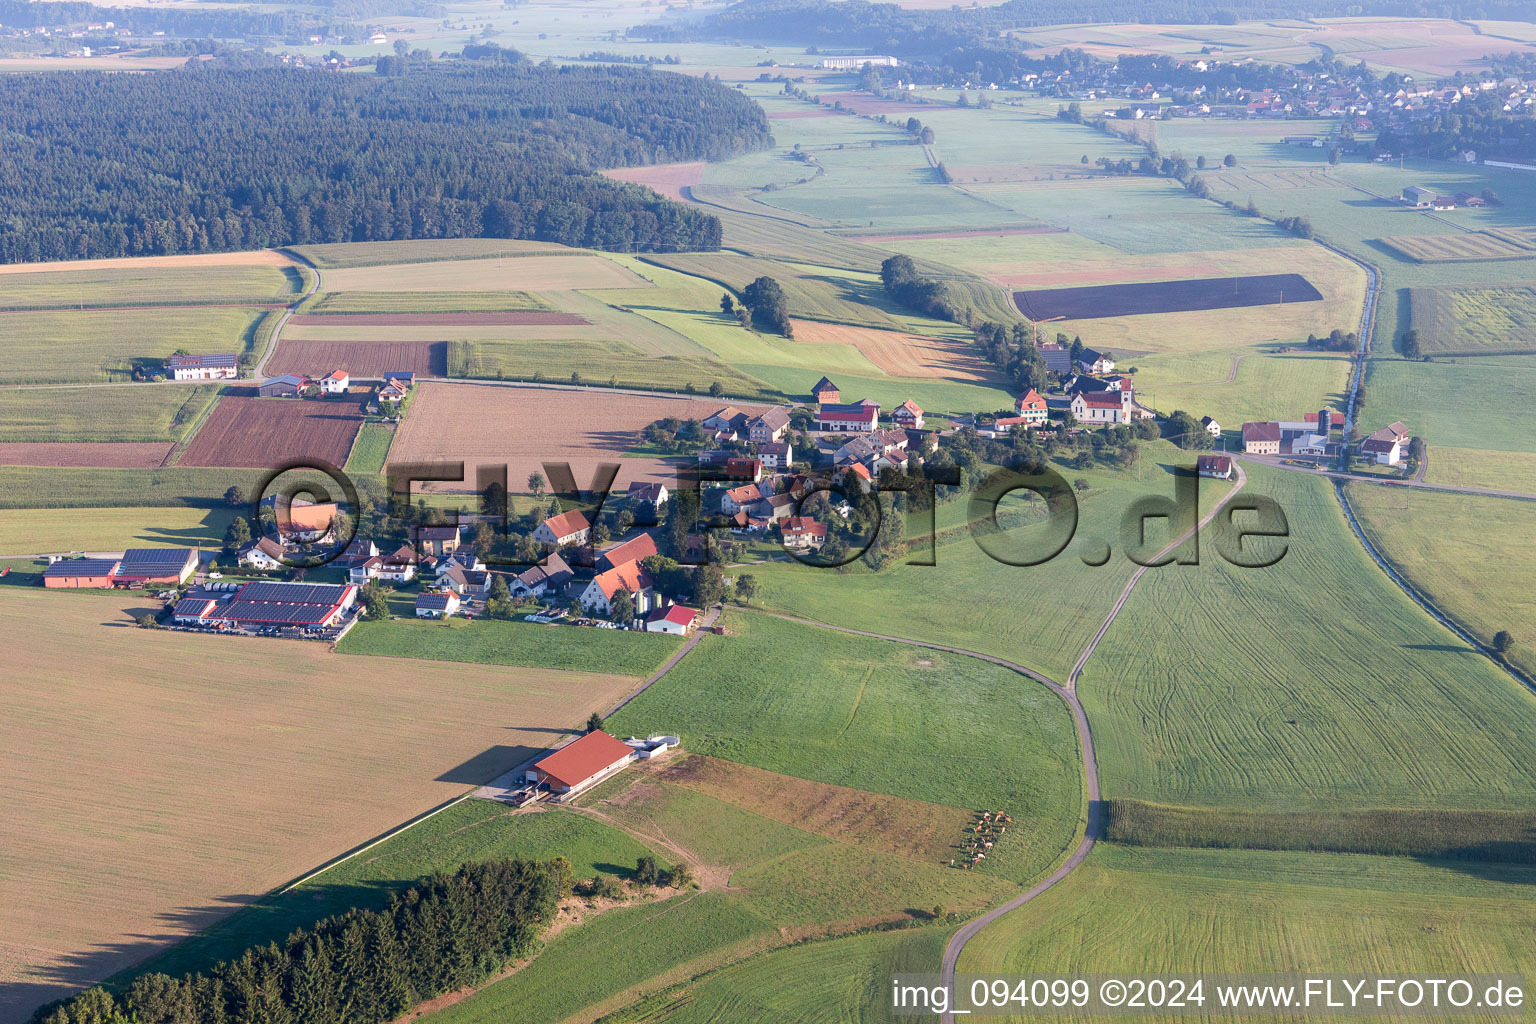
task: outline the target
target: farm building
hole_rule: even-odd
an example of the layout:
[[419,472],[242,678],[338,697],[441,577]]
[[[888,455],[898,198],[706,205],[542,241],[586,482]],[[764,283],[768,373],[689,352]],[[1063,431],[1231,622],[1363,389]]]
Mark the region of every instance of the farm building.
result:
[[738,431],[745,426],[749,418],[740,410],[733,406],[726,406],[700,421],[706,429],[717,431],[725,430],[730,431]]
[[534,785],[545,786],[557,796],[569,799],[618,772],[636,759],[636,749],[600,730],[589,733],[535,763],[525,774],[525,781]]
[[1327,438],[1317,433],[1311,433],[1297,437],[1292,441],[1291,450],[1292,454],[1304,456],[1324,456],[1327,452]]
[[1395,423],[1373,433],[1362,442],[1360,450],[1363,456],[1382,465],[1396,465],[1401,461],[1404,445],[1407,439],[1407,428],[1400,423]]
[[630,562],[598,574],[588,585],[579,598],[580,603],[588,612],[606,615],[612,614],[612,603],[619,593],[627,593],[630,597],[637,615],[643,615],[652,609],[654,595],[651,578],[636,562]]
[[261,383],[258,387],[258,394],[262,397],[297,397],[301,391],[309,382],[305,377],[294,374],[285,375],[269,378]]
[[416,528],[416,547],[425,556],[443,557],[451,555],[459,549],[461,542],[460,528],[455,525],[450,526],[424,526]]
[[591,525],[585,514],[579,511],[569,511],[548,518],[536,528],[532,536],[535,541],[560,547],[576,544],[585,544],[590,534]]
[[1020,419],[1028,423],[1036,424],[1045,422],[1048,417],[1048,405],[1046,401],[1033,387],[1015,399],[1015,409]]
[[1289,136],[1283,137],[1282,142],[1288,146],[1308,148],[1323,148],[1324,142],[1323,137],[1312,135],[1303,135],[1299,136]]
[[880,55],[878,56],[846,56],[826,57],[822,59],[821,68],[831,70],[857,70],[866,65],[881,67],[895,67],[900,65],[899,59],[893,56]]
[[1279,454],[1281,438],[1281,428],[1279,422],[1244,422],[1242,429],[1244,452],[1248,454],[1271,455]]
[[199,553],[196,549],[180,548],[142,548],[125,550],[114,576],[116,586],[140,586],[148,584],[161,584],[178,585],[187,581],[196,570],[199,562]]
[[416,374],[412,371],[387,371],[381,375],[384,383],[395,383],[407,390],[414,386]]
[[912,399],[907,399],[893,410],[891,418],[898,426],[905,428],[921,429],[923,424],[924,416],[923,410]]
[[1401,192],[1402,201],[1417,208],[1428,208],[1436,197],[1435,191],[1419,186],[1407,186]]
[[824,375],[811,390],[812,399],[820,404],[837,404],[840,400],[840,389]]
[[1072,373],[1072,363],[1070,350],[1063,346],[1052,343],[1045,343],[1038,346],[1040,352],[1043,358],[1048,372],[1059,375]]
[[234,592],[218,596],[208,593],[189,595],[176,604],[173,614],[178,624],[227,629],[253,630],[271,627],[290,628],[320,628],[334,625],[348,608],[355,606],[358,588],[350,584],[328,584],[253,582],[244,585]]
[[43,573],[44,586],[48,588],[76,588],[109,589],[115,585],[115,574],[120,562],[114,558],[89,558],[85,559],[67,559],[54,562]]
[[234,379],[239,377],[238,360],[234,353],[221,354],[172,356],[166,360],[166,367],[173,380],[195,380]]
[[1224,455],[1202,455],[1197,457],[1197,471],[1200,476],[1218,479],[1230,479],[1232,471],[1232,460],[1230,456]]
[[321,391],[328,394],[338,394],[345,393],[350,385],[350,376],[346,371],[337,369],[318,381]]
[[425,592],[418,595],[415,606],[415,613],[418,618],[446,618],[452,616],[460,607],[460,597],[451,591]]
[[668,500],[669,494],[665,485],[659,482],[637,481],[629,485],[627,498],[635,513],[643,509],[653,517],[657,516]]
[[754,444],[765,444],[779,441],[790,421],[788,411],[776,406],[748,423],[748,440]]
[[793,445],[787,441],[765,443],[758,446],[757,454],[763,466],[769,469],[778,470],[787,469],[793,460]]
[[645,628],[647,632],[658,632],[681,636],[686,636],[692,633],[696,627],[700,618],[700,611],[689,607],[675,604],[665,609],[656,609],[647,618]]
[[310,543],[322,540],[332,534],[334,523],[338,516],[339,506],[334,502],[316,503],[296,497],[291,500],[276,500],[281,496],[274,496],[263,503],[274,510],[277,529],[285,542]]
[[862,403],[852,405],[822,404],[819,409],[817,419],[817,428],[822,431],[848,433],[874,432],[878,424],[878,405]]
[[396,405],[405,399],[409,392],[409,387],[399,379],[392,379],[386,381],[379,389],[375,398],[378,403]]
[[628,540],[611,546],[602,552],[597,560],[596,567],[599,571],[605,571],[630,562],[637,562],[647,557],[657,555],[659,550],[652,535],[643,532]]

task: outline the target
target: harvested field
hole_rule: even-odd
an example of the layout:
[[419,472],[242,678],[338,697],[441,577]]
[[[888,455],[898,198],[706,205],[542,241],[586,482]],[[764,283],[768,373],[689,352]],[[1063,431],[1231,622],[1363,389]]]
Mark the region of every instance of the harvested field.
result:
[[701,182],[706,163],[702,161],[612,169],[603,171],[602,175],[615,180],[646,186],[662,195],[681,201],[686,200],[683,189]]
[[21,466],[92,467],[117,468],[153,468],[163,466],[175,446],[172,442],[50,442],[36,443],[0,442],[0,465]]
[[444,260],[425,263],[402,263],[328,270],[325,275],[326,288],[335,291],[374,291],[427,292],[449,290],[485,290],[504,289],[535,292],[563,290],[648,287],[648,283],[613,260],[569,249],[558,253],[542,253],[491,258]]
[[202,269],[212,267],[247,266],[292,267],[295,263],[282,253],[272,250],[254,250],[237,252],[159,256],[133,257],[0,265],[0,275],[63,272],[157,269],[169,270]]
[[460,261],[489,257],[508,258],[527,253],[566,253],[574,251],[555,243],[529,240],[486,238],[452,238],[448,239],[420,239],[351,243],[327,243],[299,246],[294,249],[322,270],[420,263],[434,261]]
[[189,384],[167,383],[159,385],[132,385],[103,387],[0,389],[0,442],[163,442],[181,440],[216,400],[222,387],[216,383]]
[[937,862],[949,859],[973,815],[968,810],[806,780],[704,755],[693,755],[658,774],[658,780],[709,795],[770,819],[839,841],[914,859]]
[[1067,233],[1069,228],[1043,224],[1011,227],[942,229],[896,233],[875,233],[869,234],[849,232],[841,233],[843,237],[851,238],[863,243],[874,244],[889,242],[916,241],[936,239],[951,239],[1003,237],[1040,234]]
[[320,459],[339,468],[346,460],[363,419],[356,402],[225,396],[185,450],[179,464],[185,466],[270,468],[295,459]]
[[1536,258],[1536,228],[1522,227],[1436,235],[1387,237],[1379,241],[1405,258],[1419,263],[1495,261]]
[[1025,315],[1037,321],[1062,317],[1072,319],[1095,319],[1122,316],[1322,301],[1322,294],[1298,273],[1062,288],[1015,292],[1015,301]]
[[1477,356],[1536,352],[1536,283],[1512,283],[1489,287],[1429,286],[1409,289],[1411,326],[1418,332],[1423,353],[1437,356]]
[[282,306],[296,299],[304,287],[297,268],[259,265],[203,267],[193,274],[185,270],[113,267],[109,269],[0,276],[0,310],[58,309],[238,305]]
[[1318,169],[1294,169],[1292,170],[1244,172],[1234,171],[1212,173],[1206,171],[1201,175],[1213,192],[1248,192],[1316,188],[1340,189],[1348,186]]
[[408,371],[423,376],[445,376],[447,371],[447,341],[312,341],[284,337],[268,367],[269,374],[301,373],[311,375],[322,375],[338,368],[346,369],[353,377],[377,377],[388,371]]
[[[0,696],[9,712],[0,723],[0,804],[6,824],[6,869],[0,876],[6,930],[0,948],[0,1021],[24,1020],[33,1007],[100,980],[225,916],[288,879],[519,763],[633,687],[634,677],[342,656],[314,643],[132,629],[125,595],[59,594],[9,586],[0,593],[0,611],[17,643],[0,680]],[[59,671],[59,652],[69,652],[70,671]]]
[[836,112],[823,109],[805,110],[771,112],[766,115],[769,120],[793,120],[828,117],[837,116]]
[[[1054,269],[1035,272],[991,275],[989,279],[1005,287],[1020,288],[1051,288],[1094,283],[1127,283],[1134,279],[1163,280],[1171,276],[1181,276],[1187,273],[1214,276],[1221,274],[1224,268],[1216,263],[1186,263],[1161,271],[1153,267],[1104,266],[1098,269],[1068,270]],[[1047,264],[1054,267],[1060,264]]]
[[305,327],[414,326],[582,326],[590,322],[577,315],[555,311],[502,311],[498,312],[445,312],[298,314],[291,317],[288,323]]
[[796,343],[851,345],[872,363],[891,376],[913,378],[937,378],[973,382],[994,382],[998,376],[966,342],[856,326],[801,320],[792,320]]
[[927,116],[950,108],[943,105],[914,102],[907,102],[884,99],[865,92],[854,91],[845,93],[822,93],[821,97],[824,103],[841,102],[844,109],[863,115],[894,114],[898,113],[917,116],[926,121]]
[[[621,462],[616,487],[622,489],[634,480],[659,480],[672,485],[676,472],[661,458],[619,458],[639,443],[641,430],[659,417],[704,418],[728,403],[720,400],[671,399],[614,393],[603,389],[581,390],[426,382],[418,386],[412,409],[397,434],[390,453],[390,464],[462,459],[472,487],[476,465],[507,465],[509,487],[519,491],[530,473],[541,471],[544,462],[569,462],[580,486],[587,487],[599,462]],[[763,408],[736,402],[736,407],[748,412]]]
[[533,310],[549,308],[542,300],[526,292],[501,290],[497,291],[443,291],[428,293],[362,292],[323,292],[305,305],[304,312],[309,314],[370,313],[477,312],[497,312],[515,310]]

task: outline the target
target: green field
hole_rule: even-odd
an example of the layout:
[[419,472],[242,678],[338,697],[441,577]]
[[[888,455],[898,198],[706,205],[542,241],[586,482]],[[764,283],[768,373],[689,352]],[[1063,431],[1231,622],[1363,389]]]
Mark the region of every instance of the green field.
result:
[[439,622],[412,619],[360,623],[337,645],[341,653],[500,665],[554,668],[576,671],[645,676],[655,671],[681,646],[676,638],[661,634],[488,620]]
[[433,262],[569,250],[554,243],[492,238],[464,238],[460,239],[424,239],[355,243],[339,243],[296,246],[292,249],[322,270],[350,267],[380,266],[405,262]]
[[1346,808],[1527,809],[1536,795],[1536,766],[1527,755],[1536,713],[1534,696],[1421,612],[1372,562],[1350,532],[1329,484],[1307,475],[1251,466],[1249,488],[1279,501],[1290,523],[1289,552],[1268,569],[1242,569],[1210,556],[1198,567],[1173,567],[1148,573],[1080,677],[1079,691],[1093,724],[1103,786],[1107,795],[1170,803],[1294,811],[1298,831],[1310,827],[1305,811]]
[[0,508],[63,508],[132,506],[212,508],[223,504],[223,496],[230,486],[237,484],[249,493],[260,484],[262,473],[254,470],[166,467],[155,469],[121,469],[0,466]]
[[68,551],[119,551],[129,547],[185,546],[220,547],[234,510],[179,507],[57,508],[11,509],[0,517],[0,553],[42,553]]
[[[1431,971],[1436,978],[1474,972],[1530,972],[1535,964],[1529,939],[1536,875],[1529,867],[1496,867],[1467,871],[1453,864],[1365,856],[1224,851],[1144,850],[1105,845],[1096,848],[1086,863],[1052,890],[984,930],[965,949],[959,972],[1038,973],[1045,963],[1053,974],[1117,973],[1134,969],[1143,975],[1242,972],[1375,974],[1387,964],[1402,976]],[[1506,1018],[1484,1013],[1463,1018],[1492,1021]]]
[[[1528,672],[1536,673],[1536,634],[1530,627],[1536,620],[1536,565],[1518,554],[1536,542],[1536,503],[1361,484],[1349,486],[1349,498],[1362,525],[1377,548],[1420,591],[1486,645],[1500,629],[1512,632],[1518,642],[1509,657]],[[1490,545],[1490,531],[1496,531],[1497,540]]]
[[39,272],[0,275],[0,310],[83,309],[109,307],[284,303],[292,301],[303,289],[297,268],[269,266],[211,266],[188,269],[124,267],[107,270]]
[[560,380],[577,371],[589,382],[619,386],[684,391],[690,384],[701,393],[718,381],[727,395],[738,398],[772,400],[783,398],[777,390],[719,360],[700,356],[650,355],[619,337],[605,340],[450,341],[448,347],[448,376],[465,378],[527,380],[539,379]]
[[987,862],[986,870],[1022,880],[1050,864],[1068,844],[1081,809],[1081,786],[1076,741],[1067,707],[1045,688],[986,662],[801,626],[757,614],[731,614],[729,638],[706,637],[695,651],[639,701],[617,714],[611,726],[622,733],[678,732],[690,750],[796,777],[963,808],[1002,808],[1019,823]]
[[313,314],[384,313],[405,312],[477,312],[543,310],[550,308],[545,301],[527,292],[509,290],[503,291],[383,292],[321,292],[303,306],[303,312]]
[[600,873],[630,877],[637,857],[651,853],[664,865],[667,858],[617,829],[567,812],[514,815],[505,804],[472,799],[451,806],[428,820],[290,890],[271,893],[114,980],[123,981],[150,970],[174,974],[203,970],[218,960],[237,958],[248,947],[282,940],[294,930],[353,908],[377,909],[386,903],[390,895],[437,871],[452,871],[463,864],[508,858],[542,860],[561,855],[571,861],[575,876],[586,879]]
[[158,363],[180,348],[192,353],[251,352],[257,325],[266,313],[262,309],[208,306],[109,310],[56,310],[7,314],[4,319],[7,358],[0,370],[0,384],[94,382],[129,379],[136,360]]
[[394,435],[395,428],[391,425],[377,422],[366,422],[361,427],[346,463],[346,472],[361,475],[377,475],[383,472]]
[[81,441],[124,442],[174,441],[185,439],[188,428],[197,423],[219,394],[219,384],[169,384],[102,388],[70,388],[23,390],[0,390],[0,442],[62,442]]
[[1497,451],[1485,449],[1440,447],[1429,449],[1427,480],[1434,483],[1517,491],[1536,495],[1536,452]]
[[1536,450],[1536,422],[1523,415],[1528,390],[1536,383],[1536,356],[1500,356],[1411,363],[1395,359],[1373,360],[1368,368],[1366,405],[1360,416],[1360,428],[1367,433],[1396,420],[1406,423],[1414,436],[1422,436],[1432,451],[1439,446],[1529,453]]
[[1536,352],[1536,286],[1505,285],[1478,289],[1463,287],[1415,288],[1410,290],[1410,324],[1417,331],[1422,352],[1435,356],[1470,356]]

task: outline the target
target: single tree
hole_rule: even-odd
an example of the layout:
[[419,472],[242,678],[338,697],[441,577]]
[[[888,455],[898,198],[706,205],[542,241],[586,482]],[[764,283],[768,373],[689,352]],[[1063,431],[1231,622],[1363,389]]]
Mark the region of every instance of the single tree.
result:
[[236,551],[250,541],[252,536],[248,521],[244,517],[236,516],[232,520],[226,532],[224,543],[225,550]]
[[665,880],[669,886],[680,889],[692,886],[694,882],[693,876],[690,866],[685,862],[680,862],[667,872]]
[[1401,341],[1402,355],[1408,359],[1419,359],[1422,353],[1417,329],[1410,329],[1403,334]]
[[713,397],[718,398],[724,395],[725,391],[723,384],[717,380],[712,382],[709,388],[709,394]]
[[637,860],[637,865],[635,873],[635,881],[639,884],[649,886],[657,886],[662,878],[655,858],[650,855],[642,855]]
[[610,621],[620,624],[628,624],[636,617],[636,611],[633,599],[628,592],[620,590],[615,595],[610,603]]
[[734,315],[735,303],[733,297],[728,293],[723,293],[720,302],[720,308],[722,312],[727,315]]
[[1223,166],[1230,168],[1237,166],[1237,159],[1234,154],[1228,153],[1223,159]]
[[594,711],[590,715],[586,723],[586,733],[592,733],[600,731],[604,728],[604,719],[598,712]]
[[1074,479],[1074,488],[1080,493],[1084,493],[1089,489],[1090,485],[1088,480],[1082,477]]
[[735,595],[741,603],[749,605],[758,592],[758,585],[754,575],[748,574],[742,574],[737,578],[734,588]]
[[231,507],[238,507],[244,505],[246,500],[243,489],[238,485],[233,485],[227,489],[224,495],[224,499],[227,505]]
[[530,490],[537,498],[542,498],[545,492],[545,477],[539,472],[535,471],[528,476],[527,483]]
[[1505,630],[1500,630],[1495,635],[1492,642],[1493,649],[1500,655],[1507,655],[1509,651],[1513,648],[1515,642],[1511,633]]

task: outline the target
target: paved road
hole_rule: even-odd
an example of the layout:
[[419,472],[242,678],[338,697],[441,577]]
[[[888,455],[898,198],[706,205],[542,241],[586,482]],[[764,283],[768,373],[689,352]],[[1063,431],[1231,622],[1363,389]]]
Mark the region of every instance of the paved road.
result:
[[[707,612],[699,627],[671,658],[639,686],[603,714],[604,718],[610,717],[642,694],[666,675],[695,647],[720,616],[722,608],[718,605]],[[575,740],[580,735],[572,735],[569,739],[532,757],[479,788],[470,795],[485,799],[507,799],[515,791],[523,787],[523,775],[534,762]],[[550,627],[555,628],[577,628],[573,627]]]
[[1391,478],[1290,465],[1281,461],[1284,457],[1248,455],[1234,452],[1234,458],[1285,470],[1326,477],[1339,481],[1354,481],[1392,487],[1419,489],[1451,493],[1504,498],[1513,500],[1536,501],[1536,493],[1488,489],[1428,482],[1417,479]]
[[287,306],[270,334],[266,350],[253,370],[252,376],[257,382],[267,378],[266,368],[277,349],[281,332],[297,309],[319,290],[321,281],[320,269],[295,249],[285,249],[276,250],[308,268],[312,272],[313,278],[308,289],[293,302]]

